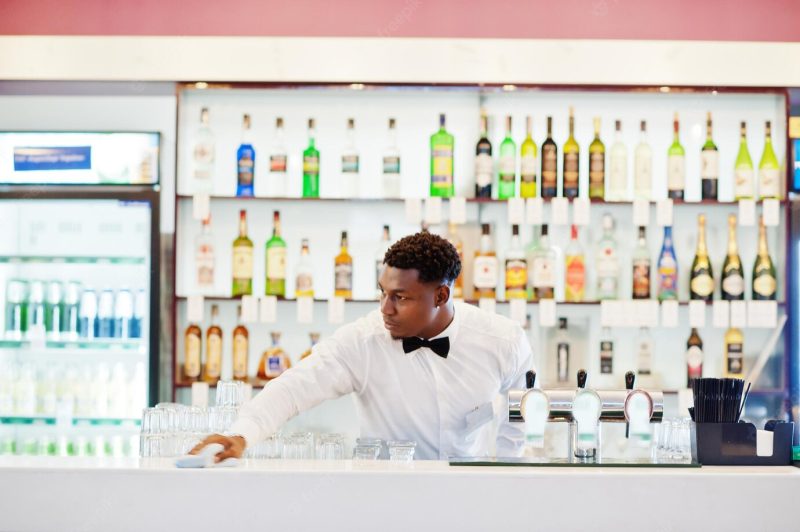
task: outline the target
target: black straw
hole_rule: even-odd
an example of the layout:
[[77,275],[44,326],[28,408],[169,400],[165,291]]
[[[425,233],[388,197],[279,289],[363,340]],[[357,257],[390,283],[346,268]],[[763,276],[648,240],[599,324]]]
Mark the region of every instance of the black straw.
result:
[[726,379],[704,378],[693,381],[693,390],[694,404],[693,417],[696,423],[736,423],[741,415],[744,380],[725,378]]

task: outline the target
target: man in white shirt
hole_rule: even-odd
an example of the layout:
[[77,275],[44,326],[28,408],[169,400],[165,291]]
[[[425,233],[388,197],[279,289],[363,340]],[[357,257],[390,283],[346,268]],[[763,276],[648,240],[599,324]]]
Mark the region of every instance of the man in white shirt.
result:
[[254,445],[277,431],[288,419],[326,400],[354,392],[358,408],[361,435],[392,440],[409,440],[417,442],[416,458],[445,459],[452,457],[486,456],[494,419],[499,421],[496,443],[496,456],[520,456],[522,445],[522,427],[508,423],[508,410],[495,411],[492,405],[499,393],[506,397],[509,389],[524,387],[525,372],[532,368],[532,351],[527,337],[517,322],[450,298],[453,284],[462,269],[458,253],[450,243],[437,235],[424,232],[402,238],[387,251],[379,283],[382,291],[380,309],[342,328],[314,347],[312,355],[271,382],[240,410],[239,416],[226,435],[211,435],[191,451],[195,453],[211,442],[221,443],[225,448],[215,459],[241,456],[247,445]]

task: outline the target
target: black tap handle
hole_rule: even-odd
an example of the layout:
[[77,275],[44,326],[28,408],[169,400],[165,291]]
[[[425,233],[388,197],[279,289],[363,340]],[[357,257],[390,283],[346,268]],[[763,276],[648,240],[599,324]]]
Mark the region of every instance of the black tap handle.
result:
[[633,390],[634,388],[635,376],[634,372],[630,371],[628,371],[625,375],[625,384],[626,390]]
[[526,372],[526,389],[530,389],[534,388],[534,386],[536,378],[536,372],[532,370],[530,370]]
[[578,388],[585,388],[586,383],[587,379],[587,374],[586,370],[582,369],[578,371],[577,376],[577,380]]

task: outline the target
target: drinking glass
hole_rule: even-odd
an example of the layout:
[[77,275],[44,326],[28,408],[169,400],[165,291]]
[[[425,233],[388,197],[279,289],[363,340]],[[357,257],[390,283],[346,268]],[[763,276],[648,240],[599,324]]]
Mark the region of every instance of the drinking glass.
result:
[[326,460],[340,460],[344,458],[344,437],[340,434],[321,434],[316,447],[316,453],[317,459]]
[[409,462],[413,461],[416,446],[416,442],[412,441],[402,441],[397,440],[388,442],[389,457],[390,461],[401,462]]

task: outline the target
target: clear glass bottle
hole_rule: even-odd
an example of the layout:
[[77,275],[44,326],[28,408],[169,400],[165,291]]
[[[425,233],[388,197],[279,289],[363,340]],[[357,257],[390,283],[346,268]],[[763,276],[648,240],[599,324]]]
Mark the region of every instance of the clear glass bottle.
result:
[[637,374],[640,376],[648,376],[652,374],[653,355],[654,343],[648,327],[640,327],[637,343]]
[[614,346],[614,340],[610,328],[604,327],[602,330],[600,342],[600,373],[606,375],[613,374]]
[[620,270],[617,249],[617,243],[614,234],[614,218],[609,214],[604,214],[602,223],[603,231],[603,235],[598,243],[596,259],[597,295],[597,300],[616,299],[619,297],[618,289],[619,285]]
[[340,193],[343,198],[353,198],[358,197],[358,193],[360,164],[359,152],[356,146],[355,131],[355,122],[353,118],[349,118],[347,123],[346,138],[345,146],[342,153],[342,180]]
[[473,264],[473,280],[475,296],[478,299],[487,298],[496,299],[496,288],[498,280],[498,261],[493,244],[489,224],[483,224],[479,250],[476,253]]
[[195,193],[211,194],[213,191],[213,184],[215,157],[215,138],[210,126],[210,116],[208,107],[204,107],[201,111],[200,120],[200,124],[195,133],[193,155],[193,169],[194,189]]
[[628,155],[627,148],[622,139],[621,120],[615,120],[615,139],[611,148],[610,159],[610,171],[607,198],[612,201],[623,201],[628,199]]
[[556,277],[556,266],[557,254],[550,244],[548,232],[548,227],[545,223],[541,228],[541,233],[538,241],[538,245],[532,255],[532,283],[534,294],[536,300],[555,298]]
[[308,239],[302,239],[301,244],[301,252],[297,267],[297,272],[295,286],[295,298],[306,297],[314,297],[313,268],[313,262],[310,255],[309,244]]
[[647,141],[647,130],[646,121],[642,120],[640,124],[640,140],[636,148],[634,155],[634,195],[636,198],[649,200],[653,199],[652,192],[652,149]]
[[282,117],[276,118],[274,139],[270,154],[269,167],[268,195],[272,197],[286,197],[288,192],[287,163],[288,158],[285,140],[284,122]]
[[209,293],[213,291],[215,279],[215,263],[214,240],[211,231],[211,216],[210,215],[202,221],[202,226],[201,233],[195,238],[195,255],[196,277],[197,285],[201,292],[205,293]]
[[585,295],[586,273],[585,257],[583,249],[578,238],[578,229],[576,225],[571,225],[571,239],[565,251],[565,300],[568,302],[579,302],[584,300]]
[[400,153],[397,142],[396,119],[390,118],[388,124],[387,141],[387,145],[384,151],[382,162],[383,190],[383,198],[398,198],[402,197],[401,160]]

